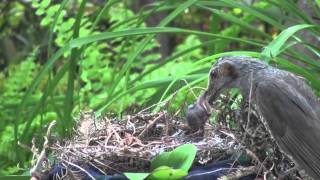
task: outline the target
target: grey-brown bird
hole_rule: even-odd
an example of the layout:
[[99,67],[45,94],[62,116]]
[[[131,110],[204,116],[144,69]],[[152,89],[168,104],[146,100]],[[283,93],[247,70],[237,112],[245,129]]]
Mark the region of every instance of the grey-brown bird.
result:
[[217,61],[210,71],[208,88],[205,94],[208,101],[211,105],[215,99],[224,89],[231,88],[238,88],[245,99],[247,100],[251,94],[251,102],[255,104],[260,114],[263,118],[264,123],[280,148],[284,152],[312,177],[317,180],[320,179],[320,103],[315,95],[304,79],[292,73],[272,67],[254,58],[239,56],[233,57],[224,57]]

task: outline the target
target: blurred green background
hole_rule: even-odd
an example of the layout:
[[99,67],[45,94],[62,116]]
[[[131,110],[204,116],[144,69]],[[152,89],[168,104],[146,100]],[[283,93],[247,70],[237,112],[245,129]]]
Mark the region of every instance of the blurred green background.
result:
[[227,55],[243,55],[257,57],[274,66],[291,71],[305,77],[318,95],[320,91],[320,0],[220,0],[212,1],[190,0],[105,0],[1,0],[0,5],[0,175],[17,174],[27,171],[31,161],[31,152],[22,146],[30,147],[33,137],[39,145],[51,120],[57,120],[56,134],[57,138],[65,138],[71,135],[76,119],[81,111],[94,111],[98,117],[107,113],[116,116],[134,113],[151,106],[151,111],[158,111],[164,108],[171,112],[182,112],[185,105],[191,103],[206,85],[207,74],[212,64],[217,58]]

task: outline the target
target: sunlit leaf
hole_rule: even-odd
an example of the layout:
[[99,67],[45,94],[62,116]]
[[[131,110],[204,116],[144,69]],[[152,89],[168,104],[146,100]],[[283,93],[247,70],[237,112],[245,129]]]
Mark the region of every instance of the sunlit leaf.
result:
[[275,57],[278,56],[278,55],[281,51],[281,49],[288,39],[294,35],[297,31],[307,28],[314,27],[314,25],[302,24],[301,25],[297,25],[290,27],[283,31],[267,46],[266,46],[261,54],[261,59],[267,62],[270,62],[274,56]]
[[153,170],[147,178],[149,180],[176,180],[180,179],[188,174],[187,171],[180,169],[174,169],[170,167],[166,166],[161,166]]

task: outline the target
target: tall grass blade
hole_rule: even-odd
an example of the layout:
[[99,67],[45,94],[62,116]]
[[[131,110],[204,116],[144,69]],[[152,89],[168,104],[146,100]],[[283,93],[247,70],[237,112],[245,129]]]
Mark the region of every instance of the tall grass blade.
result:
[[278,56],[279,52],[280,54],[281,49],[288,39],[292,36],[298,31],[307,28],[314,27],[314,25],[304,24],[300,24],[302,25],[297,25],[290,27],[287,29],[281,32],[269,45],[265,47],[261,54],[260,58],[268,63],[273,59],[271,58]]
[[[137,45],[137,49],[133,52],[133,54],[129,56],[127,61],[116,77],[114,82],[110,88],[110,89],[108,92],[108,97],[106,101],[109,101],[113,96],[114,91],[120,81],[125,74],[131,66],[137,56],[141,54],[148,43],[152,40],[153,36],[150,36],[146,38],[141,43]],[[179,6],[171,13],[159,23],[158,27],[163,27],[167,25],[170,22],[178,15],[182,12],[187,8],[196,2],[198,0],[189,0]]]
[[[67,92],[66,93],[64,117],[64,124],[60,124],[60,130],[63,136],[70,135],[71,131],[73,127],[73,121],[71,115],[73,108],[74,104],[73,100],[74,96],[74,90],[76,75],[76,68],[78,60],[81,54],[81,50],[80,52],[79,49],[72,49],[71,54],[69,67],[68,76]],[[73,29],[73,39],[79,37],[80,24],[81,24],[82,17],[84,13],[85,7],[87,0],[82,0],[76,20]]]

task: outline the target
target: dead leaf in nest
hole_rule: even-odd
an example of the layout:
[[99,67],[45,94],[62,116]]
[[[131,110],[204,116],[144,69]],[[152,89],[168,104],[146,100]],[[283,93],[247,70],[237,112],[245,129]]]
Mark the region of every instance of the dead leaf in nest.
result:
[[131,134],[127,133],[126,132],[124,136],[125,140],[124,138],[125,145],[126,145],[130,146],[133,142],[133,136]]
[[131,146],[144,146],[144,145],[141,140],[129,133],[125,133],[124,138],[125,145],[133,147]]

